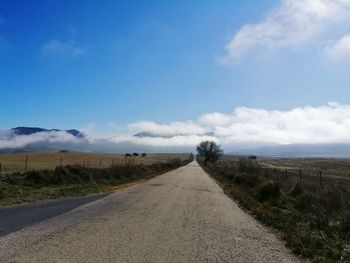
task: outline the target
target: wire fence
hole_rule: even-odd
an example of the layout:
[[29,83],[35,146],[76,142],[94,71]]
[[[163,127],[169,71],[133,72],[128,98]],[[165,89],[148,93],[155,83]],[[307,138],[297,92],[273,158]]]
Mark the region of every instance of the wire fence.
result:
[[281,179],[288,179],[296,181],[300,183],[318,184],[322,187],[329,186],[329,185],[336,186],[334,185],[343,186],[350,186],[350,178],[348,173],[343,176],[338,175],[334,175],[332,171],[328,171],[324,169],[315,169],[283,168],[260,167],[255,169],[256,174],[267,177],[265,178],[273,177]]
[[16,156],[16,159],[0,160],[0,175],[15,173],[22,173],[34,170],[41,170],[54,169],[58,167],[70,165],[88,168],[106,168],[114,166],[139,165],[148,165],[154,163],[162,163],[170,161],[172,159],[177,158],[184,160],[188,158],[188,154],[174,154],[153,156],[151,155],[141,155],[135,156],[131,155],[125,156],[124,155],[103,157],[93,156],[84,157],[67,155],[38,157],[39,156],[27,154],[29,155],[23,155],[19,157]]

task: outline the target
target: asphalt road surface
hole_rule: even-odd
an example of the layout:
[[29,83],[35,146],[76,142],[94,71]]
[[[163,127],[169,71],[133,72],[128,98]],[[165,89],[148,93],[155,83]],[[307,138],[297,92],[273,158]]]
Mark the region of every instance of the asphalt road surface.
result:
[[[11,225],[9,215],[5,216],[8,227],[4,226],[4,220],[0,217],[3,233],[0,239],[0,262],[136,262],[165,262],[267,262],[298,262],[273,234],[244,212],[224,194],[220,187],[195,162],[142,183],[103,197],[84,201],[78,206],[74,205],[62,210],[59,204],[68,200],[58,200],[53,208],[46,203],[43,207],[39,204],[25,205],[28,212],[33,205],[34,213],[42,214],[24,223],[19,217],[22,206],[17,206],[12,209],[13,220]],[[43,208],[35,211],[35,206]],[[19,222],[20,227],[12,227]],[[60,210],[55,214],[54,209]]]
[[5,207],[0,207],[0,237],[37,223],[67,212],[85,204],[96,200],[106,196],[108,194],[102,193],[103,194],[98,194],[86,196],[69,198],[60,199],[48,201],[17,205]]

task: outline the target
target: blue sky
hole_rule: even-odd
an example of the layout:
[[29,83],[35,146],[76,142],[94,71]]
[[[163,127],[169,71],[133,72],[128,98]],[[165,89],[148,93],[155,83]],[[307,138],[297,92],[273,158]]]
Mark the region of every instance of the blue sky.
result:
[[342,104],[348,104],[350,80],[349,76],[350,38],[347,31],[350,23],[348,0],[312,0],[301,1],[279,0],[249,1],[244,0],[196,1],[92,1],[38,0],[34,1],[0,0],[0,52],[1,128],[5,129],[17,126],[37,126],[51,128],[63,128],[94,129],[98,133],[124,132],[129,124],[145,120],[162,124],[177,122],[195,121],[203,115],[215,112],[230,114],[240,107],[285,112],[304,106],[321,107],[332,101]]

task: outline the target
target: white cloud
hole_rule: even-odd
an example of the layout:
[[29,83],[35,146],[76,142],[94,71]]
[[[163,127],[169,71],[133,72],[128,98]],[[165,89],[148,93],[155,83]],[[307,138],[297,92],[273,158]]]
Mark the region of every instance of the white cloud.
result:
[[68,133],[64,131],[53,131],[41,133],[36,133],[29,135],[15,135],[8,131],[0,131],[0,149],[8,148],[9,149],[14,149],[28,146],[29,145],[38,143],[45,144],[68,143],[78,143],[79,139]]
[[296,108],[289,111],[268,111],[263,109],[237,108],[232,115],[232,123],[225,126],[216,126],[215,134],[222,142],[229,143],[245,143],[268,144],[315,144],[338,143],[350,143],[350,135],[348,131],[350,130],[350,105],[342,105],[331,103],[327,105],[318,107],[307,106],[300,108]]
[[107,124],[115,130],[120,130],[124,129],[124,127],[113,122],[110,122]]
[[[9,131],[0,131],[0,148],[17,148],[36,145],[55,145],[54,149],[67,148],[86,150],[115,151],[144,150],[150,149],[154,151],[171,150],[179,151],[193,149],[202,140],[213,140],[222,145],[225,150],[237,149],[236,146],[250,146],[301,144],[315,144],[350,143],[350,105],[332,102],[318,107],[306,106],[284,111],[242,107],[236,108],[231,114],[215,113],[204,114],[195,120],[184,122],[174,122],[167,124],[161,124],[149,121],[142,121],[128,125],[129,133],[110,136],[99,136],[91,134],[83,138],[77,138],[63,131],[40,133],[29,135],[16,136]],[[143,132],[142,136],[136,136],[132,134]],[[98,128],[94,125],[90,127],[94,129]]]
[[82,56],[87,54],[87,48],[76,44],[75,41],[71,40],[66,42],[56,39],[53,39],[46,43],[41,47],[41,56],[47,58],[58,58],[68,61],[66,60],[71,60]]
[[297,49],[309,43],[315,42],[316,46],[330,40],[329,38],[332,33],[338,31],[333,28],[338,27],[342,24],[350,24],[350,0],[281,0],[279,6],[267,13],[264,19],[257,23],[249,24],[245,25],[237,32],[226,46],[227,54],[222,60],[223,63],[235,62],[249,54],[257,52],[264,54],[273,51],[286,48],[293,49]]
[[124,136],[116,136],[111,138],[111,141],[117,143],[130,143],[135,145],[139,145],[153,147],[175,147],[179,148],[184,147],[194,147],[202,141],[205,140],[212,140],[218,142],[218,138],[213,136],[199,135],[177,135],[170,137],[146,137]]
[[239,144],[254,144],[258,145],[283,144],[315,144],[338,143],[350,143],[350,105],[343,105],[335,103],[327,103],[329,104],[317,107],[308,106],[295,108],[287,111],[277,111],[242,107],[236,108],[232,114],[213,113],[205,114],[194,121],[186,122],[180,122],[169,124],[157,124],[153,122],[144,122],[131,125],[139,132],[145,131],[156,136],[142,138],[132,139],[134,142],[150,144],[157,142],[162,145],[181,145],[181,142],[187,146],[192,139],[192,146],[198,142],[198,138],[202,138],[206,136],[216,140],[224,145]]
[[213,113],[209,113],[201,116],[198,120],[199,123],[203,125],[211,126],[215,126],[217,125],[222,126],[222,125],[224,126],[232,122],[232,117],[221,113],[215,112]]
[[205,128],[191,121],[185,122],[173,122],[169,124],[158,124],[154,122],[150,121],[141,121],[139,122],[133,123],[128,126],[131,130],[135,131],[148,133],[153,136],[166,137],[180,135],[203,135],[207,132]]
[[330,43],[325,46],[325,52],[328,57],[332,60],[337,61],[349,60],[350,58],[350,34],[342,37],[338,40]]

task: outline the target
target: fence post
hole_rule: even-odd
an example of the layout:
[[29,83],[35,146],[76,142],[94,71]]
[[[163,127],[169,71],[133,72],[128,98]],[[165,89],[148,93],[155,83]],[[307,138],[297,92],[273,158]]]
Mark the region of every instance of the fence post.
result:
[[2,171],[2,165],[0,161],[0,174]]
[[63,158],[61,156],[60,161],[59,167],[63,166],[62,165],[62,160]]
[[299,178],[301,182],[302,179],[302,170],[300,168],[299,173]]
[[99,164],[99,170],[101,167],[101,163],[102,159],[100,159]]
[[266,174],[268,180],[269,178],[269,168],[266,168]]
[[28,156],[27,154],[26,156],[25,163],[24,172],[27,172]]
[[86,160],[84,158],[83,163],[83,167],[84,169],[85,165]]
[[319,173],[320,186],[322,186],[322,170],[320,170]]

